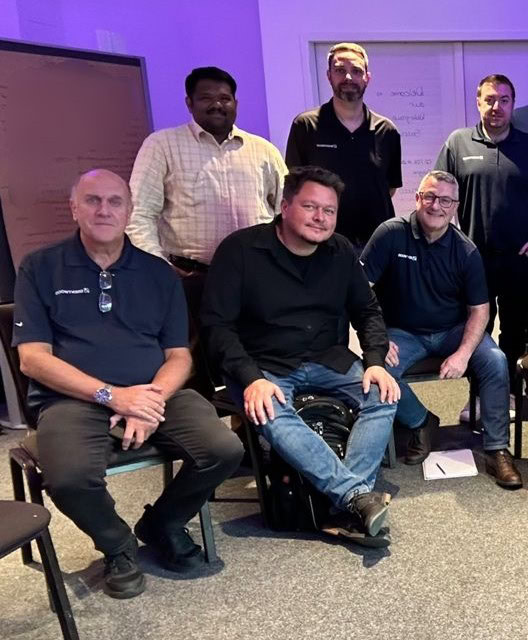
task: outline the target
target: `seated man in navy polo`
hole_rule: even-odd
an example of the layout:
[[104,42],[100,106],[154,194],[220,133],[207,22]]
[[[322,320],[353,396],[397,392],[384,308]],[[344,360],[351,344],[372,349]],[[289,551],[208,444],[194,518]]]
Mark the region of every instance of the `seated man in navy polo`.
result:
[[[390,495],[372,491],[390,434],[399,392],[397,384],[383,366],[389,343],[380,308],[348,240],[334,232],[340,195],[345,187],[337,175],[318,167],[297,167],[286,176],[280,215],[272,222],[237,231],[226,238],[217,249],[208,274],[203,302],[202,320],[212,358],[220,365],[232,397],[282,458],[308,478],[315,487],[330,498],[336,509],[335,517],[322,530],[371,546],[387,546],[391,541],[382,528]],[[359,412],[342,463],[321,437],[311,430],[296,413],[292,403],[295,396],[306,391],[335,396]],[[348,330],[343,330],[345,313],[358,332],[363,352],[363,363],[348,348]]]
[[[185,526],[219,484],[237,468],[243,453],[239,440],[220,422],[212,405],[193,390],[182,388],[191,370],[186,303],[179,277],[167,262],[133,247],[123,232],[133,209],[128,185],[111,171],[95,170],[82,175],[72,189],[70,205],[80,230],[70,239],[27,255],[19,269],[15,294],[14,344],[18,346],[22,371],[31,379],[29,402],[39,412],[37,434],[38,450],[46,487],[55,505],[92,539],[96,548],[105,555],[105,593],[116,598],[130,598],[145,590],[145,577],[136,564],[137,537],[158,552],[165,567],[180,572],[199,566],[204,560],[199,545],[195,545]],[[116,511],[104,479],[112,430],[120,422],[124,424],[123,449],[138,448],[147,440],[173,456],[184,459],[180,471],[154,504],[148,506],[135,528],[135,535]]]
[[[509,443],[509,381],[506,357],[485,331],[489,314],[488,296],[482,259],[474,243],[450,222],[455,213],[458,200],[458,184],[452,175],[443,171],[431,171],[422,178],[416,197],[416,209],[408,220],[400,218],[384,222],[377,229],[362,253],[361,260],[369,281],[375,285],[389,333],[390,347],[386,359],[392,373],[398,380],[408,368],[421,359],[433,355],[445,357],[440,369],[440,378],[461,378],[468,367],[477,378],[481,400],[481,418],[484,429],[484,442],[488,472],[495,476],[499,486],[518,488],[522,486],[521,477],[507,448]],[[419,464],[430,453],[432,432],[440,420],[423,406],[407,384],[400,380],[402,395],[396,417],[400,423],[412,430],[406,460],[406,464]]]

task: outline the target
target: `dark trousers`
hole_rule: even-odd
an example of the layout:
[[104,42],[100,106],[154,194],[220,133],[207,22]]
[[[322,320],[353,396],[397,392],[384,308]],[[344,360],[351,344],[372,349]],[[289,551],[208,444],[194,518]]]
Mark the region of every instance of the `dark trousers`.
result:
[[[109,434],[109,418],[113,412],[106,407],[73,399],[64,399],[53,403],[42,411],[38,422],[37,437],[40,463],[43,473],[45,487],[56,506],[93,540],[96,548],[105,554],[119,553],[127,544],[131,529],[116,513],[114,501],[106,488],[105,473],[113,438]],[[182,526],[197,513],[216,487],[236,470],[244,453],[239,440],[220,420],[211,404],[192,389],[178,391],[166,404],[165,419],[148,441],[170,455],[183,460],[182,468],[154,504],[153,514],[157,522],[163,522],[165,530]]]
[[525,353],[528,339],[528,257],[505,253],[491,256],[485,260],[490,300],[490,320],[487,328],[488,332],[492,332],[497,310],[499,315],[500,329],[498,341],[499,346],[506,356],[509,370],[511,393],[514,389],[517,359]]

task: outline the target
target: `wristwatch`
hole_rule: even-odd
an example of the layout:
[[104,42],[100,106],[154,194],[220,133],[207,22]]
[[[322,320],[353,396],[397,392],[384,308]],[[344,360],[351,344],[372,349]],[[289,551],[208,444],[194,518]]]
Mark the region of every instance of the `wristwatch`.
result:
[[99,404],[106,405],[112,401],[112,385],[106,384],[104,386],[96,390],[93,397],[94,397],[95,402]]

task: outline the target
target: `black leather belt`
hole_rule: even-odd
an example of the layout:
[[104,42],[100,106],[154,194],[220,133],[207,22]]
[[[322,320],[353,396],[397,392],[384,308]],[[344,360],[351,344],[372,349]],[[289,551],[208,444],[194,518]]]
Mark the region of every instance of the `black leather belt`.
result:
[[207,272],[210,266],[192,259],[179,256],[171,255],[169,255],[169,260],[173,265],[182,270],[189,273],[194,272],[192,271]]

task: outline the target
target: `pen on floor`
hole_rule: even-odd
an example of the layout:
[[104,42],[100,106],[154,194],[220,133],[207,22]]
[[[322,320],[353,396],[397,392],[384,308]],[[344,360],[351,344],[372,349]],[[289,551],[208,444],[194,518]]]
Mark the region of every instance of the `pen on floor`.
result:
[[442,474],[446,475],[446,473],[442,467],[437,463],[436,462],[436,466],[439,468],[442,473]]

